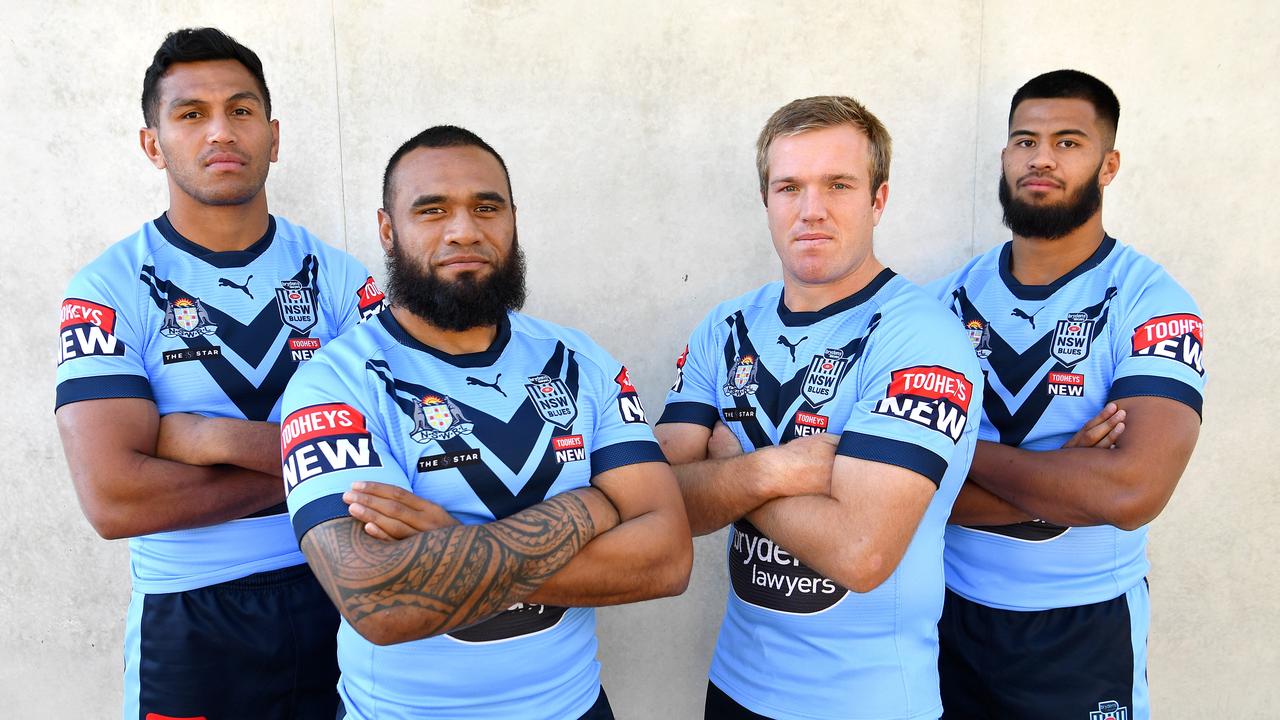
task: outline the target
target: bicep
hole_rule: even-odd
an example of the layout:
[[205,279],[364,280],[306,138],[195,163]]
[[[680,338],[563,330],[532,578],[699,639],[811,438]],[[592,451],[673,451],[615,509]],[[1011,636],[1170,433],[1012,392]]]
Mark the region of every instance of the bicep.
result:
[[627,465],[611,469],[592,478],[592,484],[605,493],[614,505],[623,521],[653,512],[676,511],[683,517],[684,507],[673,472],[667,464],[658,462],[646,462]]
[[872,541],[887,551],[896,550],[899,559],[925,512],[937,489],[933,482],[920,473],[900,466],[841,455],[836,456],[832,471],[832,495],[844,509],[849,530]]
[[153,401],[139,398],[112,398],[79,401],[61,406],[55,414],[61,440],[73,477],[78,482],[82,475],[91,471],[116,469],[119,464],[139,455],[152,455],[155,451],[160,417]]
[[705,460],[707,456],[707,446],[712,432],[711,428],[692,423],[675,422],[659,424],[655,429],[654,433],[667,460],[673,465],[680,465]]
[[1115,401],[1118,407],[1126,411],[1124,433],[1117,439],[1114,457],[1124,462],[1126,474],[1140,474],[1144,481],[1142,485],[1170,493],[1187,465],[1198,438],[1200,419],[1195,410],[1179,401],[1161,397],[1140,396],[1123,398]]

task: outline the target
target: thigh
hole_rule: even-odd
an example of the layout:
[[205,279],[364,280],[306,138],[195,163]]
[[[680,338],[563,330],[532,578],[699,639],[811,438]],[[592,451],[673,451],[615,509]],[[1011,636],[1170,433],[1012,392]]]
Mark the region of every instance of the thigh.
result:
[[137,720],[152,718],[202,718],[206,720],[237,720],[248,717],[266,720],[331,720],[336,708],[336,612],[325,598],[306,566],[296,566],[192,591],[144,596],[138,620]]
[[766,716],[754,712],[742,706],[725,693],[713,683],[708,681],[707,693],[704,709],[704,720],[772,720]]

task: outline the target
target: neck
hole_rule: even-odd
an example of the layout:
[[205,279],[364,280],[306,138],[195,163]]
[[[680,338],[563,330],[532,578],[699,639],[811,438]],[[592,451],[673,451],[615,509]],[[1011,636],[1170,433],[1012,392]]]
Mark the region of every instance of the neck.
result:
[[253,199],[246,203],[235,205],[215,206],[202,203],[181,192],[174,192],[171,188],[170,205],[167,214],[169,221],[181,235],[196,244],[215,252],[245,250],[263,237],[269,225],[269,219],[265,189],[261,190]]
[[486,351],[491,347],[497,336],[498,329],[495,325],[480,326],[461,331],[454,331],[442,329],[399,305],[392,305],[390,309],[395,319],[408,334],[423,344],[451,355],[469,354]]
[[784,304],[788,310],[795,312],[811,312],[820,310],[865,288],[885,267],[870,253],[865,260],[847,275],[831,282],[815,284],[806,283],[784,271]]
[[1105,236],[1099,211],[1082,225],[1066,235],[1056,239],[1032,238],[1014,235],[1010,263],[1010,270],[1016,280],[1025,285],[1048,285],[1069,272],[1090,257],[1100,246]]

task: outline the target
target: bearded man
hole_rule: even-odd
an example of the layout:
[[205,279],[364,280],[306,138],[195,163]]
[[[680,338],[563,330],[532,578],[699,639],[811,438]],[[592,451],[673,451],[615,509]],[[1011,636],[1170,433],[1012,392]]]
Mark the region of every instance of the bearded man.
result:
[[679,594],[687,585],[692,559],[690,532],[676,481],[652,434],[626,368],[582,333],[516,313],[525,298],[524,261],[516,238],[515,211],[506,165],[493,147],[463,128],[438,125],[410,139],[393,154],[385,172],[378,231],[387,257],[391,310],[327,346],[288,386],[281,440],[290,515],[304,554],[343,617],[338,637],[339,691],[348,719],[400,717],[613,718],[599,679],[593,607]]

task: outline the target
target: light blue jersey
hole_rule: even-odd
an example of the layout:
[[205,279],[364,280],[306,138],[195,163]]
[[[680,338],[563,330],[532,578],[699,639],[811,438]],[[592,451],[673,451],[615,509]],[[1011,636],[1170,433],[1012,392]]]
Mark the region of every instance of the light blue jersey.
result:
[[[1009,271],[1011,243],[997,247],[929,286],[929,291],[948,304],[965,324],[987,381],[979,439],[1033,450],[1057,450],[1110,400],[1139,396],[1170,397],[1200,412],[1204,380],[1202,323],[1195,302],[1158,264],[1108,236],[1088,260],[1049,286],[1022,286]],[[972,601],[1008,610],[1038,610],[1096,603],[1123,595],[1147,574],[1146,527],[1130,532],[1110,526],[1068,528],[1037,521],[1001,527],[973,528],[954,526],[947,529],[947,587]]]
[[[403,487],[439,505],[464,524],[476,524],[501,519],[562,492],[588,485],[591,477],[628,464],[664,461],[625,368],[581,333],[514,313],[499,326],[497,337],[488,351],[452,356],[415,341],[387,311],[330,345],[296,375],[286,391],[282,443],[289,510],[299,541],[314,525],[349,514],[340,496],[357,480],[376,481]],[[340,691],[349,717],[355,720],[418,718],[577,718],[593,705],[600,688],[594,610],[519,604],[487,621],[440,636],[384,647],[367,642],[343,620],[339,634]]]
[[697,329],[677,363],[677,379],[660,422],[727,423],[747,451],[821,432],[839,434],[841,455],[908,468],[939,486],[898,568],[882,585],[868,593],[853,593],[808,568],[743,519],[731,527],[727,555],[732,588],[710,671],[711,681],[741,705],[778,720],[807,718],[844,719],[933,718],[940,714],[937,625],[943,602],[943,528],[972,458],[978,425],[968,421],[971,404],[982,402],[979,369],[959,325],[937,303],[912,284],[886,269],[862,290],[817,312],[791,312],[784,306],[781,282],[718,305]]
[[[382,295],[364,267],[350,256],[323,243],[301,227],[271,216],[265,236],[244,251],[212,252],[180,236],[164,215],[108,249],[73,278],[61,309],[60,361],[57,372],[57,406],[84,400],[112,398],[143,398],[155,401],[160,415],[183,411],[207,416],[278,422],[280,397],[290,377],[317,349],[382,306]],[[185,591],[303,562],[282,504],[251,517],[200,528],[147,535],[130,539],[133,588],[142,594]]]

